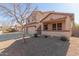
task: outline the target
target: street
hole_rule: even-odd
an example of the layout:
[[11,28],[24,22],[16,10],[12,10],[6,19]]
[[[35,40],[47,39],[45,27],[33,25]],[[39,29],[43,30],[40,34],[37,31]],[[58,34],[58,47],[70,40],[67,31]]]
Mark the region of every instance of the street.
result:
[[22,33],[20,32],[14,32],[10,33],[0,34],[0,41],[9,40],[13,39],[20,38],[22,37]]

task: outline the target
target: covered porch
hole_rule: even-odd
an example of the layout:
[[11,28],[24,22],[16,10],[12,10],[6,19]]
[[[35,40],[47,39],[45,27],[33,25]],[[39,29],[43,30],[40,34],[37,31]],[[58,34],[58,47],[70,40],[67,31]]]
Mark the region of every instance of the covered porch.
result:
[[51,19],[47,21],[44,21],[42,24],[42,34],[44,35],[57,36],[64,36],[68,37],[71,36],[70,30],[67,30],[66,27],[66,17],[58,19]]

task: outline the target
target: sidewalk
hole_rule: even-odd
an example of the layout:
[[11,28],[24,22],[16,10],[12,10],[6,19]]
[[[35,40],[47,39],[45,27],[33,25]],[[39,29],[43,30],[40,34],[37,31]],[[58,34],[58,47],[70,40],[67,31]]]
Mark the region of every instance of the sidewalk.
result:
[[68,50],[67,55],[72,56],[79,56],[79,37],[71,37],[70,40],[70,45]]
[[6,41],[1,41],[0,44],[0,54],[2,52],[12,44],[17,40],[8,40]]
[[[0,55],[4,55],[6,54],[1,52],[5,51],[5,49],[12,45],[13,43],[14,45],[14,41],[15,42],[23,39],[21,38],[17,39],[14,39],[2,41],[0,41]],[[27,38],[31,38],[29,37],[24,37]]]

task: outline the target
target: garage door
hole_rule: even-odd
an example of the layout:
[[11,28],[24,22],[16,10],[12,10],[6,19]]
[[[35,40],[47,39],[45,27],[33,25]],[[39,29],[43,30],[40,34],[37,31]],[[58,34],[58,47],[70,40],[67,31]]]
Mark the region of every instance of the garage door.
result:
[[35,28],[36,27],[29,27],[28,29],[28,33],[31,34],[35,34],[36,33]]

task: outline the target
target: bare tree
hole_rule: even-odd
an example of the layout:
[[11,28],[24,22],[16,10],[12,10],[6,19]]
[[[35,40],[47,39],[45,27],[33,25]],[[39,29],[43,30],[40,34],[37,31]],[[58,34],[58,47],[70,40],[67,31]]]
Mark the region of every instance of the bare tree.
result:
[[23,35],[23,38],[24,40],[25,32],[22,30],[27,27],[24,27],[24,24],[27,23],[27,18],[36,8],[37,7],[32,7],[32,4],[28,3],[24,4],[26,3],[22,4],[23,3],[19,4],[21,3],[8,3],[10,4],[6,3],[8,4],[0,4],[0,10],[2,14],[6,16],[10,19],[13,21],[11,22],[15,21],[19,24],[21,25],[21,29],[23,32],[22,31]]

